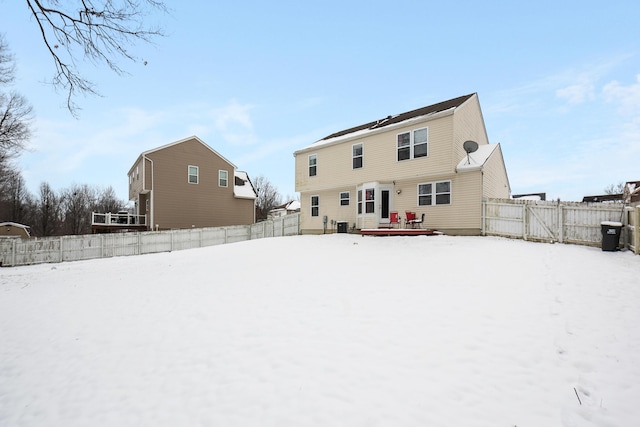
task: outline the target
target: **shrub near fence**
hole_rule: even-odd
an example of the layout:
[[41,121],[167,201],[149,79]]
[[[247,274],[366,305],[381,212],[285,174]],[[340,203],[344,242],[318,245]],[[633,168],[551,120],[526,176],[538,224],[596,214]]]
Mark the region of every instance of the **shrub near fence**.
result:
[[126,233],[117,233],[22,239],[16,238],[0,239],[0,266],[12,266],[82,260],[163,252],[203,247],[263,238],[297,235],[300,230],[300,214],[293,214],[255,224],[224,227]]
[[532,241],[569,243],[593,246],[600,246],[602,241],[601,222],[606,221],[622,222],[623,226],[620,242],[626,247],[638,254],[638,249],[640,206],[634,207],[624,207],[620,204],[614,203],[590,203],[547,201],[539,201],[500,199],[486,199],[483,204],[483,220],[482,227],[483,235],[489,235],[519,238]]

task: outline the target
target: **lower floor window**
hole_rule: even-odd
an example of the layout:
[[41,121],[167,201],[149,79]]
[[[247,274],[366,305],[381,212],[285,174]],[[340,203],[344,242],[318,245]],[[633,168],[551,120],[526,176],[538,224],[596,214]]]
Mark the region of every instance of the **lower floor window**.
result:
[[365,192],[365,213],[374,213],[375,211],[375,189],[371,188],[372,189],[366,189]]
[[418,184],[418,206],[444,205],[451,204],[451,181],[442,181],[436,182]]
[[348,192],[341,192],[340,195],[340,205],[343,206],[348,206],[350,203],[350,193]]
[[311,216],[314,217],[319,216],[319,196],[311,196]]

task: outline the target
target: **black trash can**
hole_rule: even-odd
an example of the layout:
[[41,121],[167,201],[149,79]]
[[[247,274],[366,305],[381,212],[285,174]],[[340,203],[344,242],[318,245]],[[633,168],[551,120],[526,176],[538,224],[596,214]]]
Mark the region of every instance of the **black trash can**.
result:
[[337,232],[340,233],[347,233],[348,225],[348,223],[346,222],[337,222]]
[[602,241],[602,251],[615,251],[619,250],[619,241],[622,227],[622,223],[618,222],[605,221],[601,223]]

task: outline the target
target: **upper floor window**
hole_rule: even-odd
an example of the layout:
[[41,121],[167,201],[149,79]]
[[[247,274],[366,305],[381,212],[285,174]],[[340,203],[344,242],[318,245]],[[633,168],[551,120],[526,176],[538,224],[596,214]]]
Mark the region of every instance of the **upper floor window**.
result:
[[405,132],[397,135],[397,160],[399,161],[428,156],[428,128],[425,127],[408,132]]
[[451,204],[451,181],[441,181],[437,182],[418,184],[418,206],[444,205]]
[[363,145],[364,144],[360,143],[352,146],[352,165],[353,169],[362,168],[363,166]]
[[341,192],[340,195],[340,205],[343,206],[348,206],[350,203],[350,192]]
[[197,166],[190,166],[192,165],[188,166],[188,182],[193,184],[197,184],[198,183],[199,173],[199,167]]
[[319,196],[315,195],[317,196],[311,196],[311,216],[316,217],[314,216],[319,216]]
[[219,186],[222,187],[228,187],[228,171],[224,170],[219,170]]
[[308,164],[309,168],[309,176],[316,176],[317,172],[317,154],[313,154],[309,156]]

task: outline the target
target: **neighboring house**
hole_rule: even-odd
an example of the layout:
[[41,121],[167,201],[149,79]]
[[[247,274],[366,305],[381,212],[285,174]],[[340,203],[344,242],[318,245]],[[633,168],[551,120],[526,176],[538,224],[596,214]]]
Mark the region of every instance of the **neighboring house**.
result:
[[546,201],[546,193],[542,192],[544,193],[536,193],[518,194],[514,194],[511,198],[515,200],[520,200],[541,201]]
[[22,224],[11,222],[0,222],[0,238],[12,237],[15,238],[29,238],[30,234],[29,229],[31,227]]
[[246,172],[236,171],[236,166],[202,141],[196,135],[141,153],[129,171],[129,199],[135,202],[135,215],[146,215],[146,223],[149,229],[170,229],[210,227],[251,224],[255,222],[255,206],[256,192]]
[[624,186],[624,193],[588,196],[584,196],[582,202],[606,202],[629,203],[632,205],[636,205],[640,204],[640,181],[627,181]]
[[290,201],[275,208],[269,211],[268,218],[271,219],[280,217],[288,215],[293,213],[300,212],[300,201]]
[[[332,221],[348,223],[349,228],[362,229],[389,225],[391,212],[396,211],[405,218],[405,211],[415,212],[419,218],[424,212],[425,218],[422,227],[434,229],[450,234],[481,234],[482,202],[484,197],[510,198],[510,187],[500,145],[489,143],[477,94],[474,93],[337,132],[295,152],[295,190],[300,193],[302,233],[321,233],[330,228]],[[468,155],[463,145],[468,140],[476,141],[478,149]]]

